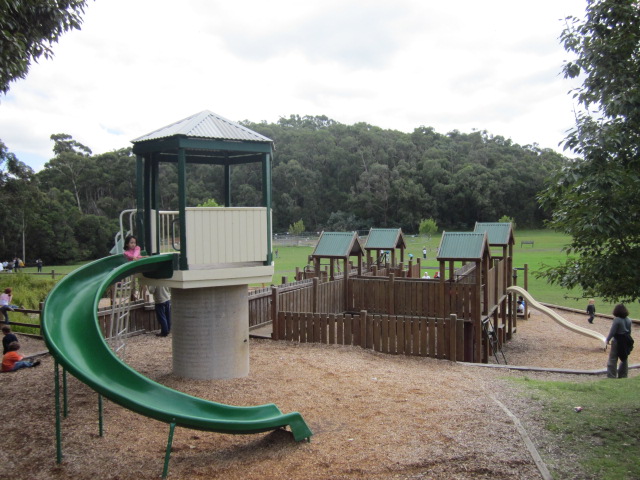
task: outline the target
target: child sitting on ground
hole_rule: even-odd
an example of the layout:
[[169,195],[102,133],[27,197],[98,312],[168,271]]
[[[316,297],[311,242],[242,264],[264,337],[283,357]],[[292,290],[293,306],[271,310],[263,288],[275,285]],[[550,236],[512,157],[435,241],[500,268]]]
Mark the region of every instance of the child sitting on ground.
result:
[[17,342],[19,340],[18,339],[15,334],[11,333],[11,328],[8,326],[3,326],[2,329],[3,337],[2,341],[3,347],[3,355],[7,353],[9,344],[13,342]]
[[30,368],[40,365],[40,361],[31,362],[23,360],[24,357],[17,352],[20,348],[20,344],[16,341],[9,343],[7,353],[3,355],[1,370],[3,372],[10,372],[18,370],[22,368]]

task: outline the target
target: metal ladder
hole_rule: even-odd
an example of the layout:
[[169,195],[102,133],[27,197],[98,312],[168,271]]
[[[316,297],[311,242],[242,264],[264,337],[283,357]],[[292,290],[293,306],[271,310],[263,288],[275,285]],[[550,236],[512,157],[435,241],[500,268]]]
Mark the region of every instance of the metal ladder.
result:
[[133,302],[131,298],[135,280],[135,276],[129,276],[117,282],[113,285],[114,290],[111,299],[111,316],[107,340],[109,345],[112,349],[120,358],[124,358],[126,343],[126,336],[129,330],[130,309]]
[[489,346],[494,357],[496,361],[496,363],[500,364],[500,360],[497,353],[500,353],[505,365],[507,364],[507,361],[501,346],[499,340],[496,330],[494,327],[491,317],[486,317],[482,322],[482,326],[485,337],[489,343]]

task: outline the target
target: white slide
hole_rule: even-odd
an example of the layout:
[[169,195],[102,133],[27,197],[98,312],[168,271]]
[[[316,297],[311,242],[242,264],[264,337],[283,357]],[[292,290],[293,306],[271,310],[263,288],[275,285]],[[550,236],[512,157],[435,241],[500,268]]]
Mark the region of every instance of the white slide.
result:
[[545,314],[562,326],[572,331],[582,335],[591,337],[602,342],[602,348],[606,348],[606,337],[598,332],[582,327],[576,325],[568,321],[549,308],[537,302],[527,291],[520,287],[512,286],[508,287],[507,291],[520,295],[528,302],[529,306],[534,308]]

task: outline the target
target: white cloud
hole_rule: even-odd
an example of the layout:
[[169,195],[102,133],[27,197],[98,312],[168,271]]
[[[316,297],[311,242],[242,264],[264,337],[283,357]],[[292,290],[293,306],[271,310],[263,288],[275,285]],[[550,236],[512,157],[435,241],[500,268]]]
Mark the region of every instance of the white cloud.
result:
[[424,124],[442,133],[483,129],[522,144],[539,143],[541,147],[555,149],[573,123],[572,100],[567,92],[573,86],[559,75],[567,55],[557,39],[564,25],[560,20],[568,15],[583,15],[583,0],[516,2],[509,0],[432,2],[420,0],[401,0],[397,2],[340,0],[294,0],[257,1],[185,0],[178,4],[168,0],[113,0],[89,3],[82,30],[65,34],[55,49],[55,59],[34,64],[27,79],[12,84],[9,95],[0,100],[0,137],[17,156],[38,169],[52,156],[50,134],[67,133],[97,153],[129,146],[132,139],[206,108],[232,120],[274,121],[289,114],[324,115],[344,123],[363,122],[408,132]]

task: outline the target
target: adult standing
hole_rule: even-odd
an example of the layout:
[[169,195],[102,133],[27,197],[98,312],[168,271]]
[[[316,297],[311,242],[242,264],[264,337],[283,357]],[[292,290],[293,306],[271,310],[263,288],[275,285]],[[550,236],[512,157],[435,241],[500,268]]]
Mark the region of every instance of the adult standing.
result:
[[165,337],[170,333],[171,327],[171,295],[169,287],[159,286],[150,286],[149,291],[154,297],[156,317],[161,329],[160,333],[156,336]]
[[37,272],[40,273],[42,272],[43,262],[39,257],[35,262],[37,267]]
[[[607,346],[611,340],[611,347],[607,367],[607,378],[626,378],[628,375],[628,360],[629,346],[628,341],[631,331],[631,321],[628,317],[629,313],[626,307],[622,304],[619,304],[614,307],[613,313],[614,319],[609,333],[606,339]],[[621,361],[618,366],[618,359]]]
[[428,258],[427,257],[427,250],[425,245],[422,250],[423,258],[424,259]]

